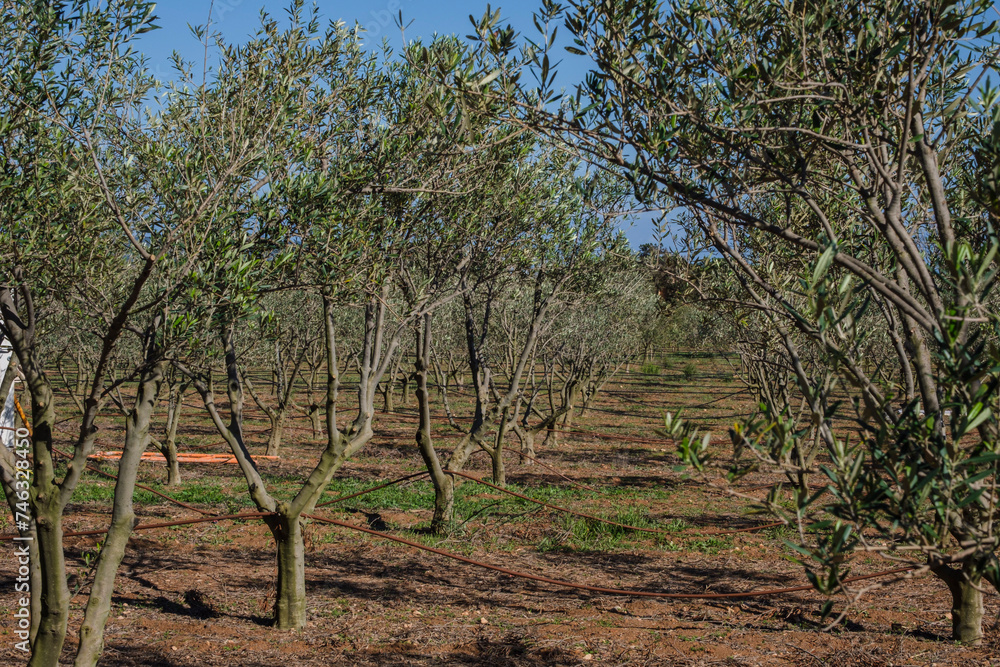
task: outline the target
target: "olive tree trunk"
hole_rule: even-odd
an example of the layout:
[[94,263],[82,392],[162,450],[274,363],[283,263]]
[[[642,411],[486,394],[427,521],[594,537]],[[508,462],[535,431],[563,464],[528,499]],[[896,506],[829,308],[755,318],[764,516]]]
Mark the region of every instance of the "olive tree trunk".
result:
[[947,584],[952,596],[952,607],[951,611],[952,621],[953,639],[965,645],[972,646],[979,646],[983,640],[982,622],[984,610],[982,585],[984,584],[981,567],[971,559],[964,562],[960,570],[945,564],[932,566],[932,571]]
[[344,463],[371,439],[375,397],[379,381],[384,375],[404,329],[400,326],[389,342],[385,342],[386,313],[385,298],[372,298],[366,307],[364,347],[361,354],[358,390],[358,413],[346,432],[337,427],[337,401],[339,381],[334,324],[334,300],[325,294],[323,300],[327,382],[325,402],[327,445],[315,466],[292,501],[280,503],[270,495],[254,461],[246,447],[242,430],[242,382],[238,367],[232,327],[224,331],[221,340],[226,350],[227,389],[232,412],[228,426],[217,409],[209,380],[211,371],[200,376],[177,362],[177,367],[189,377],[200,394],[217,430],[230,447],[245,478],[250,495],[258,509],[269,514],[265,519],[275,541],[277,566],[275,627],[285,630],[300,630],[306,625],[305,557],[301,522],[313,509],[334,475]]
[[301,518],[279,511],[278,513],[265,519],[275,541],[277,552],[277,568],[276,597],[274,619],[275,627],[281,630],[297,630],[305,627],[307,621],[306,606],[305,571],[305,557]]
[[431,350],[431,314],[426,312],[421,319],[420,325],[416,329],[416,350],[415,361],[416,395],[419,415],[416,442],[422,458],[428,470],[435,492],[435,504],[431,527],[432,532],[445,533],[452,522],[454,511],[454,479],[445,471],[434,447],[431,432],[430,396],[427,383]]
[[28,667],[57,667],[67,631],[70,596],[66,579],[62,540],[62,508],[49,507],[36,512],[36,517],[41,586],[38,592],[42,607],[36,637],[31,646],[32,652]]
[[182,412],[184,394],[187,387],[187,383],[171,386],[169,398],[165,439],[159,449],[166,459],[167,467],[167,486],[176,486],[181,483],[181,479],[176,442],[177,432]]
[[96,664],[103,650],[104,631],[111,604],[116,576],[131,534],[138,521],[134,511],[133,498],[141,458],[148,442],[148,433],[166,367],[166,361],[158,361],[143,372],[133,410],[126,420],[126,436],[116,482],[111,524],[98,557],[95,575],[80,631],[75,667],[91,667]]

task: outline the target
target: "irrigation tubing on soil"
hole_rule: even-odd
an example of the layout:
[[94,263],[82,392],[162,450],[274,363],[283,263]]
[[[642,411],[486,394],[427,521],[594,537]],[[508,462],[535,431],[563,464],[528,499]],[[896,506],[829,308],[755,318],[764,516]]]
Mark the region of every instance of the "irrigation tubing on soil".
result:
[[[672,441],[665,439],[658,439],[644,438],[594,431],[585,430],[574,427],[569,429],[561,429],[559,428],[547,429],[562,434],[574,434],[587,435],[606,439],[637,443],[640,444],[654,444],[663,445],[668,444]],[[416,415],[411,415],[404,413],[394,412],[394,416],[410,420],[416,420],[420,418]],[[431,418],[438,421],[446,421],[447,417],[437,416]]]
[[[639,527],[620,523],[550,504],[490,483],[465,473],[454,471],[448,473],[461,476],[478,483],[553,510],[633,531],[667,535],[676,533],[659,529]],[[369,489],[328,501],[316,506],[323,507],[364,495],[427,474],[425,471],[411,474]],[[136,484],[136,486],[183,508],[188,509],[209,517],[217,517],[218,515],[192,506],[177,500],[142,484]],[[722,531],[702,532],[703,535],[715,536],[749,532],[784,525],[784,521],[740,529]],[[103,471],[88,464],[85,468],[111,479],[117,480],[117,476]],[[15,406],[24,424],[29,423],[19,403],[15,399]],[[577,483],[545,464],[540,464],[555,472],[574,485],[593,490]],[[107,531],[87,531],[77,534],[67,533],[63,536],[91,535],[102,534]],[[68,459],[73,457],[54,447],[56,453]],[[14,539],[3,535],[0,539]],[[538,462],[532,457],[524,455],[529,459]],[[175,523],[170,525],[184,525]]]
[[[200,523],[257,518],[272,516],[270,512],[254,512],[225,515],[216,515],[194,508],[162,494],[157,494],[180,506],[210,515],[204,518],[176,520],[169,522],[149,524],[139,524],[132,530],[146,530]],[[373,492],[392,485],[397,484],[428,473],[424,472],[408,475],[378,486],[369,488],[354,494],[342,496],[317,506],[321,507],[336,503]],[[92,536],[106,534],[108,530],[79,531],[70,531],[62,533],[64,537]],[[0,535],[0,541],[9,541],[19,537],[19,535]],[[102,471],[97,471],[104,475],[116,479],[116,477]]]
[[[309,514],[301,516],[324,523],[362,532],[479,567],[515,577],[564,587],[610,595],[675,599],[714,599],[759,597],[813,590],[813,585],[803,585],[776,589],[731,593],[672,593],[609,588],[571,582],[513,570],[493,565],[440,549],[423,545],[411,540],[336,520]],[[197,518],[150,524],[139,524],[133,530],[145,530],[204,523],[267,517],[275,514],[263,512],[251,512],[238,514]],[[865,575],[850,577],[841,583],[848,583],[912,571],[917,566],[909,566]],[[92,536],[107,534],[107,530],[73,531],[64,533],[63,537]],[[20,535],[2,535],[0,540],[7,541],[15,539]],[[372,490],[340,498],[335,502],[366,493]],[[392,483],[398,483],[406,480],[400,479]]]
[[341,502],[350,499],[368,494],[378,490],[404,482],[421,476],[428,475],[428,471],[421,471],[421,472],[410,474],[372,488],[366,489],[350,495],[342,496],[315,506],[322,507]]
[[[812,584],[774,589],[731,593],[673,593],[610,588],[577,583],[513,570],[480,561],[400,537],[358,526],[345,522],[309,514],[301,516],[324,523],[368,534],[452,559],[474,566],[519,578],[564,587],[609,595],[674,599],[722,599],[760,597],[813,590]],[[268,517],[275,514],[264,512],[243,513],[138,525],[132,530],[148,530],[193,524]],[[629,526],[560,508],[502,488],[461,472],[449,471],[463,477],[550,508],[626,528],[646,532],[662,533],[667,531]],[[918,566],[909,566],[847,578],[841,583],[851,583],[911,571]],[[353,498],[427,473],[423,472],[409,475],[361,492],[328,501],[325,505]],[[72,531],[63,533],[63,537],[106,535],[107,530],[89,531]],[[168,500],[185,508],[205,513],[157,492],[152,491]],[[27,428],[28,422],[18,403],[14,404]],[[0,535],[0,541],[14,540],[20,535]],[[97,470],[100,474],[116,479],[114,475]],[[760,526],[749,530],[766,527]]]
[[[575,427],[568,429],[549,429],[562,434],[570,434],[587,435],[606,439],[643,444],[668,444],[670,440],[645,438],[582,429]],[[286,423],[282,426],[283,430],[304,431],[312,431],[311,427],[300,427],[292,426]],[[412,415],[393,411],[392,415],[410,420],[418,419],[418,415]],[[309,418],[304,415],[290,413],[285,416],[285,420],[300,420]],[[384,439],[393,440],[412,439],[412,435],[400,436],[384,435]],[[441,433],[434,437],[441,438],[461,437],[462,433]],[[250,408],[244,408],[244,413],[249,418],[254,419],[249,415],[255,412],[263,413],[264,412]],[[433,416],[434,420],[442,422],[448,421],[446,416]],[[183,403],[183,406],[196,409],[202,409],[202,406]],[[191,448],[204,448],[216,445],[205,445]],[[257,432],[266,432],[269,428],[265,426],[263,430]],[[598,410],[593,406],[587,409]],[[691,419],[698,419],[698,416]]]
[[[459,471],[445,471],[449,474],[457,475],[502,492],[556,511],[634,531],[655,534],[672,535],[677,533],[660,529],[633,526],[590,515],[547,503],[493,484]],[[364,495],[428,474],[426,470],[404,476],[383,484],[317,505],[317,507],[323,507]],[[136,486],[183,508],[211,517],[219,516],[184,503],[142,484],[136,484]],[[700,531],[702,535],[715,536],[749,532],[784,525],[783,521],[740,529],[706,532]],[[117,476],[94,467],[87,464],[86,468],[110,479],[117,480]],[[73,457],[58,449],[52,448],[57,454],[69,460]],[[87,531],[86,534],[102,534],[107,531]],[[565,479],[578,486],[574,481]],[[64,536],[75,536],[68,533]],[[565,476],[550,468],[563,477]],[[584,487],[592,491],[589,487]]]
[[[584,590],[609,595],[675,599],[713,599],[758,597],[814,590],[812,584],[775,589],[730,593],[673,593],[609,588],[577,583],[521,572],[490,564],[440,549],[424,545],[407,539],[340,521],[306,514],[302,516],[321,522],[369,534],[479,567],[511,576],[550,584],[562,587]],[[861,575],[844,579],[842,583],[848,583],[901,573],[913,570],[917,566],[909,566],[865,575]]]
[[597,489],[575,481],[551,466],[548,465],[542,462],[538,459],[522,452],[517,452],[517,454],[554,473],[575,487],[595,493],[600,493]]
[[[273,515],[268,512],[250,512],[230,515],[218,515],[199,518],[179,520],[168,522],[145,524],[139,524],[134,527],[133,531],[148,530],[193,524],[257,518],[264,518]],[[93,536],[107,534],[108,530],[79,531],[68,531],[63,533],[63,537]],[[0,541],[9,541],[19,537],[19,535],[0,535]]]

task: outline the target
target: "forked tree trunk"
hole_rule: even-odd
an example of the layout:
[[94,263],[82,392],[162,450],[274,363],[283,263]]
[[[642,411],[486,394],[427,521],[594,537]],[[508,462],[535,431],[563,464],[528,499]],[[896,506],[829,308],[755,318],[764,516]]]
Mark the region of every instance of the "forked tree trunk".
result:
[[[18,540],[14,550],[17,574],[13,588],[16,598],[29,597],[27,628],[22,627],[20,618],[15,619],[15,643],[30,646],[37,634],[42,601],[36,596],[30,595],[30,591],[41,590],[41,573],[39,565],[37,537],[33,520],[26,525],[16,527],[22,540]],[[0,448],[0,455],[8,465],[0,473],[0,480],[12,517],[18,518],[18,513],[31,514],[25,510],[30,486],[26,478],[17,478],[17,459],[25,460],[13,452],[17,451],[26,452],[26,448],[19,447],[31,434],[22,423],[22,428],[15,431],[14,451]],[[12,356],[5,374],[0,384],[0,402],[5,400],[15,380],[17,365],[16,357]]]
[[573,423],[573,416],[575,405],[575,401],[571,401],[568,405],[568,408],[560,424],[561,430],[567,431],[572,429]]
[[[67,631],[70,599],[66,575],[62,521],[64,510],[81,478],[88,454],[92,451],[98,430],[95,422],[105,399],[102,392],[108,372],[111,356],[127,322],[127,316],[155,267],[149,258],[131,287],[127,300],[111,321],[102,339],[102,351],[90,384],[92,388],[86,402],[72,461],[66,466],[64,478],[57,483],[52,455],[55,414],[51,385],[38,358],[35,337],[35,318],[30,291],[25,288],[19,291],[25,305],[23,320],[18,314],[18,307],[10,290],[0,289],[0,313],[6,337],[10,338],[22,367],[31,397],[32,433],[32,511],[36,527],[41,586],[30,594],[40,600],[41,609],[37,634],[31,648],[30,667],[57,667]],[[20,282],[20,268],[13,272]]]
[[498,444],[490,453],[492,465],[492,476],[494,485],[502,486],[506,486],[505,473],[505,468],[503,458],[503,449],[502,444]]
[[321,408],[319,404],[314,403],[308,406],[307,412],[311,425],[313,437],[319,437],[322,433],[322,419]]
[[416,338],[415,377],[419,419],[416,437],[418,448],[430,475],[435,492],[435,507],[431,525],[431,531],[440,534],[446,532],[453,521],[454,507],[454,479],[445,472],[434,448],[431,435],[430,399],[427,383],[429,360],[430,356],[431,318],[430,314],[424,314],[421,325],[417,327]]
[[506,486],[505,471],[503,457],[505,436],[509,426],[509,408],[502,409],[497,435],[492,450],[489,451],[492,463],[492,469],[493,483],[499,486]]
[[160,361],[143,373],[134,408],[126,420],[126,436],[116,482],[111,524],[98,557],[96,571],[79,636],[79,645],[74,663],[75,667],[91,667],[97,664],[103,650],[104,629],[110,609],[115,580],[131,534],[138,521],[134,512],[133,499],[138,471],[142,455],[148,442],[148,433],[167,362]]
[[404,407],[410,403],[411,378],[408,374],[404,374],[401,379],[401,403]]
[[176,441],[165,443],[162,452],[166,460],[167,476],[166,486],[171,487],[175,487],[180,485],[181,481],[181,474],[180,476],[178,453],[176,447]]
[[534,445],[535,437],[535,433],[529,429],[525,429],[515,424],[514,430],[520,440],[521,446],[521,462],[525,465],[534,465],[535,451]]
[[431,526],[431,531],[436,534],[446,534],[454,522],[454,514],[455,488],[453,476],[443,474],[437,478],[432,475],[435,489],[435,503]]
[[380,384],[384,405],[384,413],[389,414],[394,411],[395,403],[394,386],[396,382],[403,359],[403,354],[398,354],[392,361],[388,376],[382,384]]
[[[29,609],[28,628],[23,627],[21,618],[15,616],[12,624],[15,630],[15,644],[31,646],[37,634],[41,611],[41,601],[37,595],[31,595],[30,592],[41,590],[41,574],[36,530],[33,522],[26,528],[18,528],[19,536],[24,539],[17,541],[13,551],[12,562],[16,563],[16,577],[13,585],[14,599],[29,597]],[[17,488],[10,488],[9,480],[5,475],[3,481],[4,490],[12,517],[16,517],[22,508],[18,507]]]
[[176,437],[182,411],[182,404],[186,383],[172,387],[168,406],[167,425],[165,440],[161,449],[167,463],[167,486],[175,486],[180,484],[181,480],[176,443]]
[[339,383],[334,324],[334,299],[324,294],[323,299],[325,345],[327,354],[325,411],[327,447],[296,496],[288,503],[279,503],[267,492],[266,485],[245,445],[240,414],[242,403],[242,383],[237,367],[232,331],[224,331],[223,340],[226,351],[227,386],[232,413],[228,428],[217,410],[207,377],[197,375],[179,365],[181,370],[193,380],[218,431],[229,445],[246,480],[251,497],[259,511],[271,513],[264,519],[272,533],[277,553],[277,596],[274,615],[276,628],[285,630],[300,629],[306,625],[305,558],[301,519],[312,511],[333,476],[347,459],[362,448],[373,437],[371,426],[376,387],[386,371],[388,360],[397,348],[402,329],[390,340],[383,355],[383,338],[385,323],[384,299],[372,299],[366,309],[365,343],[358,386],[359,413],[346,435],[337,428],[337,399]]
[[243,373],[242,381],[255,403],[267,416],[270,422],[270,427],[265,455],[270,456],[279,456],[283,433],[284,424],[288,407],[287,395],[283,385],[279,386],[278,405],[273,407],[264,402],[257,392],[254,384],[247,375]]
[[39,614],[38,629],[33,643],[29,667],[57,667],[67,632],[70,596],[66,576],[62,522],[64,506],[60,501],[60,490],[50,475],[51,467],[42,470],[46,479],[39,479],[38,460],[43,457],[51,461],[48,455],[52,445],[52,426],[55,420],[52,392],[37,364],[27,363],[24,368],[31,391],[33,424],[32,443],[35,460],[34,501],[32,508],[35,518],[41,586],[31,591],[32,598],[40,601],[41,610]]
[[386,381],[382,387],[381,390],[383,397],[383,412],[386,414],[391,414],[394,410],[394,390],[392,381]]
[[303,536],[300,517],[291,517],[283,512],[265,519],[275,541],[277,552],[277,574],[275,611],[274,615],[275,627],[281,630],[298,630],[304,628],[307,620],[304,566],[305,558]]

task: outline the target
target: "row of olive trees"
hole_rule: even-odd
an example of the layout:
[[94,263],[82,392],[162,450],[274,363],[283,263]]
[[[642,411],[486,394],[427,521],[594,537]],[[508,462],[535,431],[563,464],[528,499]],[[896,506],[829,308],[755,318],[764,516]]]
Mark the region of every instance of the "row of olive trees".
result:
[[[767,335],[749,346],[759,358],[763,343],[777,351],[777,371],[764,370],[763,381],[777,391],[786,372],[804,406],[799,417],[780,407],[733,431],[736,444],[790,473],[800,547],[819,591],[845,591],[846,562],[863,551],[937,575],[952,593],[954,637],[974,645],[982,638],[983,586],[1000,587],[995,532],[1000,383],[995,296],[1000,128],[996,89],[989,84],[1000,48],[992,3],[981,0],[786,3],[628,1],[612,3],[544,1],[536,19],[542,36],[519,46],[515,31],[498,26],[499,14],[487,14],[476,26],[484,48],[468,50],[462,68],[441,83],[462,92],[471,109],[502,96],[511,120],[539,130],[622,177],[650,207],[682,207],[688,229],[728,273],[726,289],[711,298],[732,302],[738,317]],[[569,53],[587,59],[591,72],[573,95],[562,96],[554,85],[555,27],[561,24],[570,35]],[[700,467],[700,448],[688,445],[684,452]],[[846,413],[855,423],[846,431],[833,420]]]
[[[440,113],[441,100],[429,100],[419,80],[398,67],[382,66],[360,49],[355,35],[335,24],[324,29],[297,6],[290,29],[267,19],[252,42],[240,48],[219,45],[220,67],[201,82],[178,62],[178,84],[159,89],[132,48],[134,38],[152,27],[152,4],[117,1],[108,5],[3,3],[3,129],[0,136],[6,171],[2,199],[3,335],[12,342],[31,397],[32,479],[28,489],[15,478],[13,462],[5,456],[2,477],[7,498],[30,496],[32,522],[19,527],[32,541],[32,665],[56,665],[68,630],[69,601],[62,535],[63,514],[80,482],[108,399],[130,396],[110,527],[99,557],[80,632],[76,664],[95,664],[100,652],[115,576],[136,519],[132,501],[138,466],[161,389],[173,371],[198,391],[236,453],[257,506],[268,512],[279,550],[278,627],[300,627],[304,620],[300,514],[311,508],[338,465],[369,438],[372,388],[405,327],[386,335],[381,287],[415,238],[434,233],[422,224],[438,212],[401,219],[411,193],[440,193],[444,200],[494,168],[489,156],[469,168],[467,182],[453,183],[457,158],[440,159],[437,150],[459,155],[469,133],[466,120]],[[307,284],[321,300],[326,324],[346,298],[366,303],[366,369],[374,380],[358,389],[365,400],[348,432],[336,429],[336,350],[326,325],[328,447],[298,496],[290,502],[270,497],[242,440],[241,387],[236,371],[236,334],[250,319],[264,317],[255,299],[284,283]],[[79,346],[95,354],[77,364],[79,431],[65,465],[55,459],[57,409],[46,359],[65,327],[77,333]],[[231,418],[226,426],[217,413],[210,370],[215,355],[225,361]],[[457,247],[482,229],[471,224]],[[161,94],[156,111],[146,106],[153,93]],[[432,296],[415,305],[416,311],[432,306]]]
[[[506,432],[527,433],[536,415],[548,427],[598,390],[627,348],[629,308],[649,307],[644,283],[621,265],[613,219],[624,194],[607,179],[585,174],[563,153],[503,119],[494,105],[465,109],[421,67],[369,54],[342,24],[324,24],[295,1],[286,27],[265,16],[257,34],[239,48],[217,41],[218,65],[209,75],[177,60],[175,84],[155,82],[133,45],[153,26],[152,3],[123,0],[109,3],[3,3],[0,150],[6,170],[0,185],[0,335],[11,341],[31,399],[31,484],[17,480],[14,461],[3,450],[0,475],[9,503],[28,497],[32,521],[18,527],[31,544],[32,665],[57,665],[70,625],[62,523],[108,411],[124,413],[126,426],[107,539],[100,550],[79,636],[75,665],[97,664],[115,578],[137,518],[132,501],[142,453],[154,441],[170,462],[169,482],[179,483],[175,441],[184,393],[195,390],[246,479],[248,492],[272,532],[277,554],[276,627],[298,629],[307,622],[302,524],[340,467],[372,439],[377,391],[392,381],[410,344],[420,419],[415,438],[438,491],[434,527],[443,529],[452,518],[453,480],[444,469],[458,470],[477,446],[490,451],[500,467]],[[245,391],[272,421],[268,449],[276,454],[296,390],[307,375],[308,412],[326,442],[315,466],[292,495],[274,494],[249,449],[244,426]],[[444,464],[431,438],[430,372],[437,312],[457,311],[476,405],[459,445]],[[70,391],[79,427],[75,439],[60,443],[55,428],[67,406],[55,401],[54,371]],[[536,363],[563,377],[563,405],[538,406]],[[595,331],[606,317],[623,323],[612,355]],[[347,421],[339,419],[341,375],[357,375]],[[462,53],[456,40],[441,39],[426,47],[444,60]],[[157,408],[165,397],[169,413],[162,442],[152,431]],[[275,394],[265,396],[259,370],[271,373]],[[587,319],[591,341],[579,336],[578,318]],[[60,445],[70,452],[68,463],[56,458]],[[207,48],[215,37],[198,28]]]
[[[28,488],[12,474],[11,462],[5,459],[1,472],[6,497],[27,498],[32,520],[18,526],[24,537],[31,538],[32,664],[57,665],[68,627],[70,596],[66,578],[62,525],[64,512],[79,484],[98,431],[101,411],[114,389],[126,383],[133,387],[111,528],[85,612],[77,664],[95,664],[99,651],[117,566],[134,523],[132,495],[138,463],[165,368],[167,303],[184,285],[207,235],[224,215],[227,194],[236,186],[256,181],[272,147],[266,139],[275,114],[247,113],[262,91],[249,89],[233,100],[243,137],[231,137],[224,151],[207,147],[197,102],[181,90],[169,111],[150,118],[143,107],[154,83],[130,45],[132,38],[151,27],[152,4],[132,2],[97,8],[83,3],[3,3],[2,114],[4,120],[0,143],[5,171],[0,218],[3,288],[0,293],[3,335],[11,341],[31,397],[31,480]],[[49,341],[67,325],[78,333],[80,346],[97,350],[92,365],[81,364],[79,434],[69,446],[72,459],[64,465],[55,459],[57,408],[44,356]]]

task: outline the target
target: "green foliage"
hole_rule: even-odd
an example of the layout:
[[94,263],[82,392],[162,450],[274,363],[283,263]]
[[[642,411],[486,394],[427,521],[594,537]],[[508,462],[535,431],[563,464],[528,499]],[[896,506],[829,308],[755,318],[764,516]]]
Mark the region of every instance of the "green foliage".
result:
[[[993,527],[997,402],[995,262],[997,95],[990,85],[975,90],[1000,53],[992,4],[984,0],[935,3],[901,0],[885,3],[681,2],[571,0],[567,3],[545,2],[535,21],[542,36],[515,56],[513,38],[489,39],[498,19],[488,14],[477,24],[478,34],[513,112],[528,125],[544,128],[581,152],[618,170],[644,204],[664,208],[678,205],[693,248],[701,241],[725,271],[702,276],[666,267],[683,278],[676,293],[690,289],[724,310],[742,354],[744,377],[761,404],[761,411],[729,434],[737,447],[736,477],[757,464],[775,467],[786,476],[793,502],[787,508],[777,488],[768,505],[800,526],[801,547],[819,570],[813,583],[826,593],[837,590],[849,554],[873,547],[868,534],[928,565],[955,590],[953,563],[973,583],[985,576],[996,587]],[[549,84],[550,24],[563,21],[573,42],[569,53],[588,58],[591,72],[573,94],[564,98]],[[681,426],[668,420],[666,431],[679,440],[684,463],[701,470],[704,455]],[[849,445],[836,420],[849,418],[862,437]],[[979,642],[978,630],[964,629],[960,641]],[[816,466],[821,451],[834,465]]]
[[712,433],[707,432],[702,435],[692,422],[683,420],[680,411],[675,414],[667,412],[664,418],[664,428],[654,430],[657,434],[674,441],[677,445],[677,452],[682,462],[679,470],[689,466],[700,472],[704,470],[707,463],[711,457],[708,451]]

